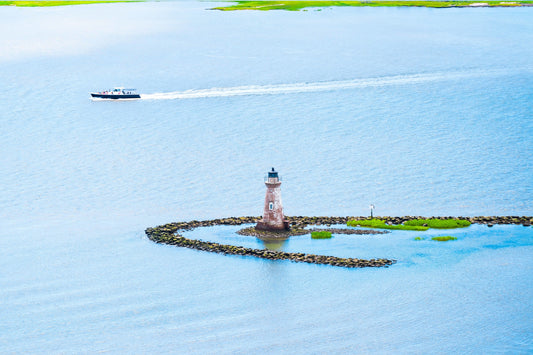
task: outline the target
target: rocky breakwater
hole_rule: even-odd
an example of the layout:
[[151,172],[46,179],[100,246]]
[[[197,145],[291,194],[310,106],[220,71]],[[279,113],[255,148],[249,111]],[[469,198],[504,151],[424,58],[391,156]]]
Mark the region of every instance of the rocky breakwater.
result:
[[220,225],[236,225],[250,223],[254,223],[260,217],[242,217],[238,218],[230,218],[206,221],[195,221],[171,223],[153,228],[147,228],[145,231],[149,239],[157,243],[161,243],[198,250],[230,255],[251,256],[264,259],[275,260],[289,260],[295,262],[301,262],[351,268],[376,267],[387,267],[395,263],[397,260],[381,259],[375,259],[341,258],[333,256],[318,255],[301,253],[293,253],[263,249],[246,248],[241,246],[226,245],[222,244],[186,238],[176,232],[179,230],[190,230],[197,227]]
[[292,236],[296,236],[308,234],[311,232],[305,229],[291,227],[289,230],[271,231],[262,230],[258,230],[254,227],[249,227],[240,230],[235,233],[246,236],[253,236],[262,239],[286,239]]
[[[180,235],[177,231],[185,231],[200,227],[206,227],[220,225],[237,225],[257,223],[262,217],[250,216],[244,217],[233,217],[201,221],[177,222],[146,229],[146,233],[149,239],[157,243],[162,243],[204,251],[233,255],[251,256],[274,260],[290,260],[296,262],[302,262],[355,268],[356,267],[385,267],[394,264],[397,260],[379,259],[366,260],[353,258],[340,258],[332,256],[328,256],[299,253],[289,253],[278,251],[246,248],[238,246],[226,245],[189,239]],[[512,224],[530,227],[533,223],[533,216],[489,216],[467,217],[437,217],[405,216],[403,217],[376,217],[392,224],[401,224],[408,220],[421,219],[460,219],[467,220],[472,223],[483,224],[490,226],[497,224]],[[351,220],[363,220],[369,218],[364,216],[328,217],[317,217],[294,216],[286,217],[290,224],[293,235],[304,234],[303,228],[312,225],[322,225],[345,224]],[[321,228],[320,230],[328,230],[337,233],[351,233],[362,234],[359,232],[347,232],[347,229],[335,230]],[[381,232],[364,232],[376,234]],[[305,234],[313,230],[307,229]]]
[[497,224],[509,224],[522,225],[526,227],[530,227],[533,223],[533,216],[478,216],[476,217],[469,217],[465,218],[472,223],[483,224],[490,226]]
[[390,231],[364,230],[359,229],[339,228],[318,228],[304,229],[291,227],[291,229],[284,231],[270,231],[256,230],[255,227],[247,227],[236,232],[240,235],[250,236],[254,236],[261,239],[287,239],[288,237],[309,234],[313,232],[327,231],[334,234],[357,235],[374,235],[390,233]]
[[[499,224],[511,224],[529,226],[533,225],[533,216],[487,216],[465,217],[452,217],[434,216],[430,217],[418,216],[405,216],[401,217],[385,216],[376,216],[376,218],[384,220],[388,223],[395,224],[401,224],[408,220],[423,219],[446,219],[467,220],[472,223],[492,225]],[[369,218],[365,216],[314,216],[310,217],[306,216],[285,216],[291,225],[291,229],[302,229],[311,225],[323,225],[328,226],[336,224],[341,224],[345,225],[349,220],[364,220]],[[200,227],[205,227],[219,225],[237,225],[257,223],[262,218],[257,216],[245,216],[243,217],[231,217],[211,220],[182,222],[170,223],[166,225],[177,230],[188,230]]]
[[[465,220],[469,221],[473,224],[484,224],[491,226],[498,224],[507,225],[511,224],[518,225],[522,225],[528,227],[533,225],[533,216],[484,216],[464,217],[460,216],[458,217],[450,216],[446,217],[442,216],[433,216],[429,217],[419,216],[405,216],[401,217],[381,216],[375,216],[374,218],[379,219],[391,224],[396,225],[402,224],[407,221],[421,219],[459,220]],[[340,220],[343,225],[350,220],[364,220],[369,218],[360,216],[358,217],[296,217],[305,221],[316,219],[322,221],[326,221],[330,218],[334,218],[334,220]],[[326,225],[329,223],[321,223]],[[315,224],[314,222],[309,224]]]
[[165,225],[157,227],[155,228],[160,228],[164,227],[166,231],[167,230],[173,230],[174,232],[180,230],[191,230],[200,227],[205,227],[221,225],[238,225],[256,223],[261,219],[261,217],[251,216],[246,216],[242,217],[232,217],[217,219],[200,221],[194,220],[186,222],[179,222],[169,223]]

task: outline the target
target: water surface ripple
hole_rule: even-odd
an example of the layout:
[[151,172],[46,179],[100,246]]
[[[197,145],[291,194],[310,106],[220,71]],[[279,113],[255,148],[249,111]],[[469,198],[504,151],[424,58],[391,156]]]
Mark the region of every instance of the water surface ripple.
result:
[[[144,236],[144,228],[175,221],[261,214],[264,195],[263,174],[273,166],[281,173],[284,208],[288,215],[366,215],[371,202],[377,215],[532,215],[533,109],[533,8],[465,9],[339,8],[300,12],[225,12],[204,10],[217,4],[185,1],[173,1],[45,8],[0,7],[0,222],[0,353],[322,353],[533,353],[533,229],[520,226],[473,226],[465,230],[391,233],[383,236],[336,236],[330,240],[292,239],[283,245],[284,250],[365,258],[386,257],[399,261],[388,269],[348,269],[211,254],[152,243]],[[233,226],[193,230],[189,237],[257,248],[265,247],[257,239],[235,235]],[[137,87],[144,99],[127,102],[91,101],[88,92],[118,86]],[[459,240],[445,243],[431,242],[427,237],[451,234]]]

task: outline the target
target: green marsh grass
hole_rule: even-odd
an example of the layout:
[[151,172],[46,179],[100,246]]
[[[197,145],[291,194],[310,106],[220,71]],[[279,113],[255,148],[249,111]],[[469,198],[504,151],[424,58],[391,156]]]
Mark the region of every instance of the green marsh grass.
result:
[[214,9],[226,11],[239,10],[258,10],[262,11],[277,10],[298,11],[307,8],[318,8],[343,6],[360,7],[425,7],[438,8],[461,7],[468,7],[476,3],[481,3],[489,7],[519,7],[525,5],[532,5],[533,1],[485,1],[481,0],[475,1],[382,1],[379,0],[375,1],[291,1],[245,1],[236,1],[237,4],[219,7],[215,7]]
[[449,236],[435,236],[437,237],[432,237],[431,240],[436,241],[442,242],[454,240],[457,240],[457,237]]
[[328,239],[332,238],[332,233],[328,231],[315,231],[311,233],[311,238],[314,239]]
[[363,227],[396,230],[405,230],[424,231],[430,228],[439,229],[443,229],[464,228],[470,226],[472,223],[466,220],[450,219],[420,219],[410,220],[398,225],[388,225],[385,220],[378,219],[355,220],[348,221],[347,226],[359,226]]
[[468,220],[445,219],[446,220],[440,219],[417,219],[415,220],[411,220],[404,222],[404,225],[413,226],[426,226],[430,228],[441,229],[445,229],[462,228],[470,226],[471,224]]
[[365,220],[356,220],[348,221],[347,226],[358,226],[372,228],[386,229],[395,230],[406,230],[421,231],[425,231],[429,229],[429,227],[421,226],[397,225],[388,225],[384,220],[376,219],[369,219]]

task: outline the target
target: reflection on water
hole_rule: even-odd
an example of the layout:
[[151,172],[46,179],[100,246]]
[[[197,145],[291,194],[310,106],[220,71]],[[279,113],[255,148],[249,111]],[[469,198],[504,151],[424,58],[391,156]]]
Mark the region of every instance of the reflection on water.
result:
[[277,251],[281,250],[288,239],[288,237],[284,238],[256,238],[261,241],[264,246],[265,249],[273,250]]

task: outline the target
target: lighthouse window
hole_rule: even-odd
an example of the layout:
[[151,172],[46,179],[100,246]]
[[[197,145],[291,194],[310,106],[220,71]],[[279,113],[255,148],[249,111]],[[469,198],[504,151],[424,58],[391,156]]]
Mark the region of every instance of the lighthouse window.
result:
[[270,202],[269,205],[269,210],[273,210],[273,206],[274,206],[273,202]]

